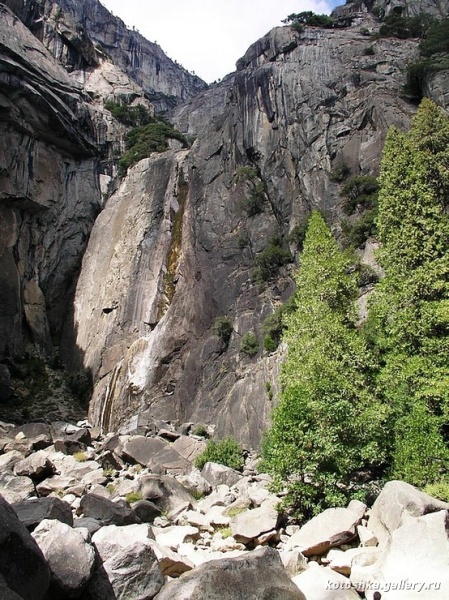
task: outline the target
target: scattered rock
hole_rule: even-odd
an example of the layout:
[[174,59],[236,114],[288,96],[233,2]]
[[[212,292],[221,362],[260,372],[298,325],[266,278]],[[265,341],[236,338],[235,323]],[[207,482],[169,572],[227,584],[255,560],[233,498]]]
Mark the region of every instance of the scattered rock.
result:
[[46,596],[50,581],[50,572],[43,554],[27,529],[19,520],[10,505],[0,496],[0,572],[7,587],[24,600],[43,600]]
[[156,597],[156,600],[233,600],[237,597],[247,600],[305,600],[305,596],[292,582],[284,571],[277,551],[270,548],[263,548],[232,559],[225,558],[204,564],[168,583]]
[[443,510],[449,510],[449,504],[436,499],[421,491],[407,483],[402,481],[391,481],[386,483],[383,489],[374,503],[370,512],[369,526],[379,541],[379,546],[385,546],[388,542],[393,532],[401,526],[409,516],[416,517],[426,514]]
[[316,563],[311,563],[307,569],[292,579],[296,586],[303,592],[304,596],[307,600],[360,600],[360,597],[346,577],[335,572],[328,568],[321,567]]
[[233,535],[236,540],[245,544],[267,532],[272,532],[276,527],[279,516],[274,503],[271,501],[267,501],[259,507],[252,510],[246,510],[231,519],[229,525]]
[[57,596],[61,595],[65,598],[78,598],[90,579],[93,570],[95,559],[95,553],[93,547],[87,543],[79,531],[66,524],[56,520],[43,520],[32,534],[48,563],[51,574],[51,586]]
[[162,587],[164,580],[156,555],[150,545],[138,541],[132,545],[128,546],[104,562],[96,571],[88,587],[91,600],[105,600],[111,598],[118,598],[122,600],[153,599]]
[[32,498],[19,502],[13,504],[12,507],[16,513],[19,519],[31,533],[44,519],[57,520],[70,526],[73,526],[73,515],[70,505],[66,502],[56,497],[44,497],[42,498]]
[[207,462],[204,466],[201,472],[202,477],[213,486],[217,486],[223,484],[231,487],[237,483],[241,479],[242,475],[233,469],[217,463],[211,462]]
[[106,498],[93,494],[86,494],[81,500],[80,509],[85,517],[91,517],[100,521],[106,525],[128,525],[136,523],[137,519],[132,509],[128,506],[111,501]]
[[296,533],[291,537],[287,545],[287,549],[297,548],[301,552],[307,557],[311,556],[324,554],[327,550],[333,547],[337,547],[353,540],[356,536],[356,526],[362,520],[360,514],[347,508],[330,508],[313,518],[308,522]]

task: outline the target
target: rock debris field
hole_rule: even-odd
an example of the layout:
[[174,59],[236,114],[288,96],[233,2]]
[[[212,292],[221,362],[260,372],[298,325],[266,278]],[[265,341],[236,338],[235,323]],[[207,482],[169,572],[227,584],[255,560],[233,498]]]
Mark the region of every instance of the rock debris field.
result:
[[31,423],[20,426],[0,423],[0,597],[5,600],[53,600],[77,598],[84,600],[197,600],[291,600],[336,600],[394,598],[442,599],[449,597],[448,505],[401,481],[389,481],[370,508],[355,499],[346,507],[328,509],[300,527],[275,510],[281,498],[270,491],[271,477],[257,471],[258,454],[248,450],[242,473],[215,463],[207,463],[200,472],[193,462],[207,445],[203,437],[192,435],[195,425],[148,420],[143,427],[125,433],[101,435],[100,430],[83,421],[75,425],[64,423]]

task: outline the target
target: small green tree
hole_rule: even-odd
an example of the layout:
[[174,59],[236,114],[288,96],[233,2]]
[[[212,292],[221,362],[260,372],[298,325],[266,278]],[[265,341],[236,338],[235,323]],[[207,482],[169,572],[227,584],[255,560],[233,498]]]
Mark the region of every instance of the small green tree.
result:
[[232,324],[230,320],[227,316],[223,315],[216,318],[213,325],[212,330],[213,334],[220,338],[222,340],[226,347],[228,346],[233,330]]
[[211,440],[208,441],[206,449],[196,458],[195,465],[198,469],[202,469],[207,462],[215,462],[227,466],[236,470],[241,470],[244,464],[243,457],[243,452],[241,447],[236,440],[228,436],[219,441]]
[[259,342],[257,336],[252,332],[246,332],[242,338],[241,343],[241,352],[246,355],[250,357],[254,357],[258,353],[259,349]]
[[311,215],[301,258],[301,267],[296,277],[297,291],[295,298],[296,309],[286,316],[286,329],[283,338],[288,348],[288,356],[282,368],[280,400],[272,415],[272,425],[263,442],[263,467],[273,474],[279,487],[287,485],[288,495],[284,504],[294,507],[298,515],[305,518],[327,507],[344,504],[349,494],[357,488],[357,473],[363,470],[366,474],[383,464],[384,410],[376,400],[370,388],[370,372],[374,365],[365,344],[354,327],[355,314],[353,302],[356,296],[355,276],[348,274],[349,261],[339,249],[321,215],[316,212]]

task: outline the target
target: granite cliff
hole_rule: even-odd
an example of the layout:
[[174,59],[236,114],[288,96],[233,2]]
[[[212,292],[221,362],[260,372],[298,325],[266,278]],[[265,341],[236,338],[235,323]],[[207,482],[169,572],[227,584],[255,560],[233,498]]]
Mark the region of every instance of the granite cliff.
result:
[[[89,417],[106,430],[135,427],[137,413],[144,412],[153,416],[214,423],[219,436],[229,432],[253,447],[258,444],[276,395],[276,382],[282,351],[268,352],[262,349],[262,323],[292,292],[291,272],[297,250],[294,235],[312,208],[323,209],[338,233],[341,214],[340,186],[331,175],[339,165],[346,164],[353,174],[376,174],[385,135],[391,124],[406,128],[416,107],[401,96],[407,64],[418,56],[418,39],[368,38],[366,32],[380,26],[372,11],[381,2],[354,2],[336,10],[347,16],[351,10],[352,26],[330,29],[308,27],[301,34],[288,27],[275,28],[254,44],[238,62],[236,72],[208,90],[194,80],[176,90],[172,67],[146,68],[157,54],[135,49],[136,32],[127,32],[119,21],[103,27],[102,6],[92,0],[81,4],[64,0],[58,3],[64,14],[81,23],[87,38],[75,54],[74,46],[48,33],[55,16],[47,18],[37,34],[66,70],[53,61],[52,67],[37,69],[51,91],[61,95],[70,80],[70,106],[82,114],[61,132],[61,161],[71,174],[72,190],[54,166],[51,173],[59,182],[57,207],[47,209],[49,176],[24,161],[1,160],[10,167],[0,183],[8,226],[2,257],[8,304],[2,322],[8,345],[2,348],[3,356],[24,350],[23,315],[35,343],[50,352],[50,330],[61,345],[61,353],[72,370],[88,369],[94,384]],[[188,101],[177,106],[170,116],[178,129],[195,139],[191,149],[172,148],[161,154],[154,154],[135,165],[121,181],[115,177],[114,152],[123,148],[123,130],[103,108],[103,98],[147,103],[150,109],[168,94]],[[0,124],[15,133],[8,148],[27,147],[30,138],[45,146],[44,126],[39,128],[27,113],[27,119],[39,133],[23,140],[23,131],[10,116]],[[448,92],[443,72],[428,80],[427,93],[447,107]],[[12,9],[30,26],[30,14],[47,3],[10,2]],[[405,2],[405,14],[415,14],[417,5],[430,6],[438,16],[447,14],[447,3]],[[34,52],[49,61],[51,56],[17,19],[13,28],[39,49]],[[228,340],[216,335],[215,318],[225,316],[233,331]],[[249,332],[260,340],[255,353],[241,352],[242,341]],[[29,98],[11,74],[6,94]],[[73,251],[73,265],[65,260],[67,244]],[[77,283],[77,266],[90,236]],[[75,302],[65,290],[76,284]],[[27,78],[37,77],[28,60]],[[387,12],[399,3],[381,3]],[[39,199],[39,185],[45,189],[45,199]],[[98,43],[114,60],[101,54]],[[9,46],[5,34],[2,51]]]

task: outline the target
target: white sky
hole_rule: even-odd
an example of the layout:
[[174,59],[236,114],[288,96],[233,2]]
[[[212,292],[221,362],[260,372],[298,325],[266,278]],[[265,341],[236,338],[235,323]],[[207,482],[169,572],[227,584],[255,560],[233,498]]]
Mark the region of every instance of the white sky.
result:
[[120,17],[128,27],[134,26],[148,39],[159,44],[163,50],[172,60],[176,60],[187,69],[194,72],[208,83],[216,80],[235,70],[235,63],[245,52],[250,45],[272,28],[281,24],[281,20],[290,14],[310,10],[319,13],[329,13],[332,6],[343,4],[345,0],[100,0],[113,14]]

